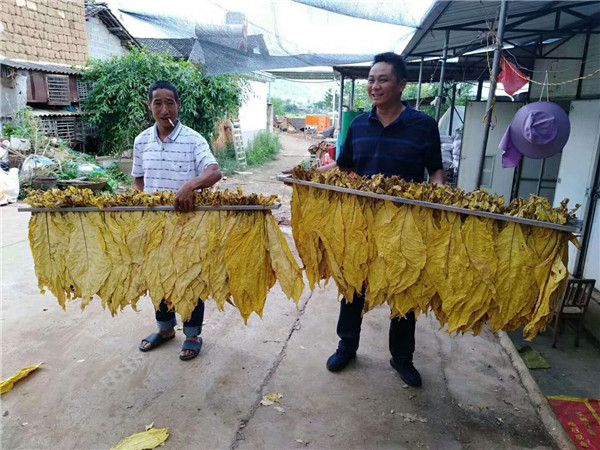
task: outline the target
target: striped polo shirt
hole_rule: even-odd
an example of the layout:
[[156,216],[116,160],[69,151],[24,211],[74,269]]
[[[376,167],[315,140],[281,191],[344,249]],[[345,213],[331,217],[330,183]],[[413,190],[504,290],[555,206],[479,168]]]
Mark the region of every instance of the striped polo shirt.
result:
[[406,108],[397,119],[385,128],[376,115],[376,108],[355,118],[350,127],[343,147],[337,160],[338,167],[350,169],[362,176],[380,174],[387,176],[396,175],[408,181],[423,182],[425,167],[430,174],[443,168],[442,162],[440,138],[437,124],[433,118],[412,108],[409,104],[403,102]]
[[162,190],[178,191],[186,182],[202,174],[209,165],[218,164],[205,138],[195,131],[178,121],[176,127],[163,143],[159,138],[156,124],[145,130],[137,136],[134,143],[132,176],[136,178],[144,177],[144,190],[149,193]]

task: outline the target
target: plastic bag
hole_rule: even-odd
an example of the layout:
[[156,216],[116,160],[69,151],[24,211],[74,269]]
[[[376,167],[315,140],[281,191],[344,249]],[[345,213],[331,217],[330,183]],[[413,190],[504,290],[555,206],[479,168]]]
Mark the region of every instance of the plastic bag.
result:
[[20,188],[19,181],[19,170],[16,168],[11,168],[8,173],[0,170],[0,205],[17,202],[18,197]]

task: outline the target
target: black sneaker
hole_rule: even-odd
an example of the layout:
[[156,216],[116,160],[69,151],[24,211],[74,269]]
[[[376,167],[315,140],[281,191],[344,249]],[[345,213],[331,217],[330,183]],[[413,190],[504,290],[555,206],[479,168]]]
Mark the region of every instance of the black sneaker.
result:
[[336,372],[343,370],[347,366],[350,361],[356,357],[356,353],[352,352],[342,351],[344,350],[337,349],[335,353],[329,357],[326,364],[329,371]]
[[398,371],[403,381],[408,385],[413,387],[417,387],[421,386],[422,382],[420,374],[414,366],[412,360],[408,359],[403,360],[391,358],[390,361],[391,366],[397,371]]

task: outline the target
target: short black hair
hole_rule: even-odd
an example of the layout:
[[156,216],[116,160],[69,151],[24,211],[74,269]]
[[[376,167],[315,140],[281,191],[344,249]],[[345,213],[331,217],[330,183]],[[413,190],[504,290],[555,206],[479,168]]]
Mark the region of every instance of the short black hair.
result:
[[384,62],[389,64],[392,66],[392,70],[396,77],[398,83],[402,80],[407,78],[407,68],[404,60],[402,56],[392,52],[384,52],[386,53],[377,54],[374,58],[372,66],[380,62]]
[[149,91],[149,100],[152,101],[153,93],[155,90],[162,89],[167,89],[171,91],[174,95],[175,101],[179,101],[179,94],[177,88],[171,83],[167,81],[161,80],[155,82],[150,86]]

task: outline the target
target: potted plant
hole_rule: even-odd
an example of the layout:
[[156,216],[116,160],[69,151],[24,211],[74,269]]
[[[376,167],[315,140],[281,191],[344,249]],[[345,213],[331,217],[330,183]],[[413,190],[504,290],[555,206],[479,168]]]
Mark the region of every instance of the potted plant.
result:
[[45,190],[52,189],[56,187],[58,178],[55,172],[55,168],[52,166],[42,166],[35,168],[31,182],[33,188],[36,189]]

